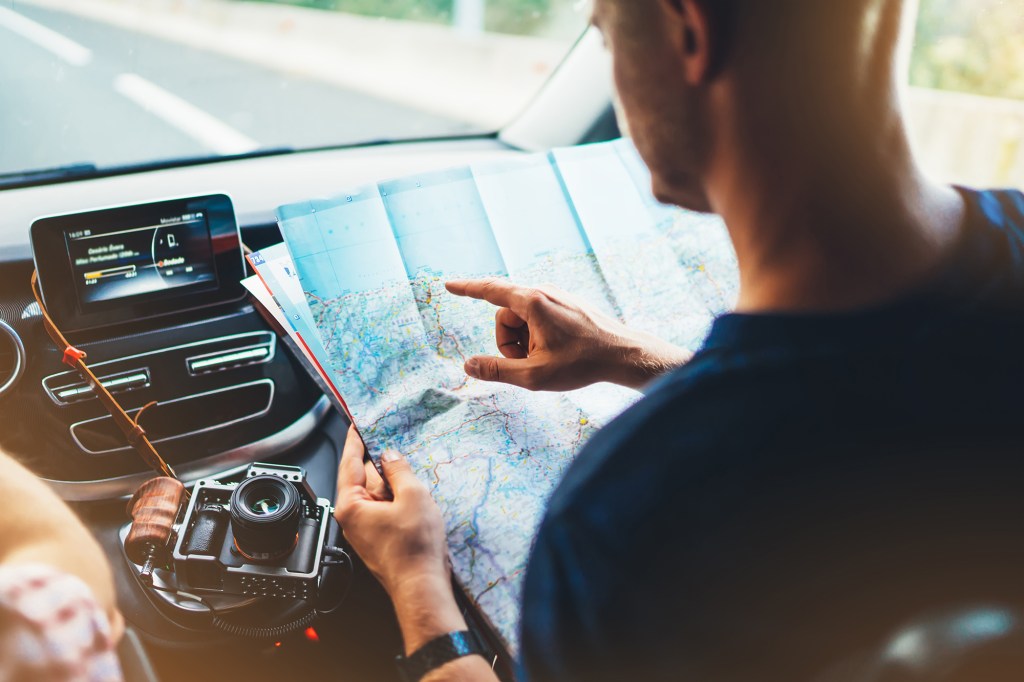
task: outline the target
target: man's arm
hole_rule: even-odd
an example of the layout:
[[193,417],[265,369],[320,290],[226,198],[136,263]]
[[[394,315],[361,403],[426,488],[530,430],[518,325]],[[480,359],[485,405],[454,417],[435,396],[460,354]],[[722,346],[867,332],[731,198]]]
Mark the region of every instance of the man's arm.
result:
[[54,492],[34,475],[8,456],[0,452],[0,497],[4,502],[4,513],[0,515],[0,565],[37,563],[52,566],[63,572],[80,578],[91,590],[98,603],[108,615],[115,638],[119,638],[123,627],[123,621],[117,609],[115,592],[111,571],[105,555],[97,542],[75,515]]
[[[466,630],[467,625],[452,594],[450,577],[441,581],[431,577],[411,581],[392,596],[404,643],[404,655],[409,656],[434,638],[453,632]],[[497,682],[488,662],[480,656],[474,655],[454,660],[430,672],[422,678],[423,682]]]
[[[406,656],[410,655],[435,638],[466,629],[467,625],[459,609],[452,591],[446,532],[440,510],[425,487],[415,476],[406,460],[397,453],[387,452],[382,459],[382,467],[394,496],[387,495],[374,468],[363,462],[365,451],[358,433],[350,428],[339,469],[336,516],[347,539],[388,593],[393,603],[402,633]],[[496,682],[497,678],[483,657],[473,655],[452,661],[430,672],[423,680],[431,682]]]
[[496,316],[496,342],[502,357],[472,357],[466,363],[467,374],[478,379],[503,382],[534,390],[563,391],[577,389],[597,382],[610,382],[638,389],[659,376],[688,362],[692,356],[690,352],[649,334],[630,329],[619,321],[602,314],[571,295],[551,287],[523,287],[502,279],[448,281],[446,286],[451,293],[487,301],[499,307]]

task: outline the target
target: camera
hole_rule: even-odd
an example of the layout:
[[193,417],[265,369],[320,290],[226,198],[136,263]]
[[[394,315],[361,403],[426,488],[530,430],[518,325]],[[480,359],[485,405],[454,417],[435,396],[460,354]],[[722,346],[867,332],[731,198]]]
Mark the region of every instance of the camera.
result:
[[192,591],[256,597],[271,597],[308,600],[316,599],[331,515],[329,500],[316,497],[308,483],[303,468],[282,465],[251,464],[241,482],[225,484],[214,481],[200,481],[195,487],[179,530],[172,557],[179,586]]

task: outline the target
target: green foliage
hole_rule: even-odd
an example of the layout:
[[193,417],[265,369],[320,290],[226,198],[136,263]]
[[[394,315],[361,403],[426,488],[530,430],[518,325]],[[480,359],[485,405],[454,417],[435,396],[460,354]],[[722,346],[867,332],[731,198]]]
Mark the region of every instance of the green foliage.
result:
[[318,9],[339,11],[367,16],[445,23],[450,20],[452,0],[256,0],[278,4],[285,4]]
[[911,70],[911,83],[918,86],[997,97],[1024,99],[1024,4],[1018,0],[921,0],[919,17]]
[[[367,16],[438,23],[451,23],[455,0],[258,0],[261,1],[338,11]],[[543,24],[553,4],[552,0],[487,0],[485,21],[487,30],[504,33],[521,34],[532,34]]]
[[486,9],[486,25],[489,30],[505,33],[522,34],[532,34],[546,19],[553,3],[549,0],[489,0]]

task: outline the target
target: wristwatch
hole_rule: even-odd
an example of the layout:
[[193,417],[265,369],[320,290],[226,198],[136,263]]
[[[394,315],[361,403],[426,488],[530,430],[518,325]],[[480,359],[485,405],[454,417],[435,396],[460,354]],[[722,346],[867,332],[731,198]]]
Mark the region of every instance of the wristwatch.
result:
[[475,634],[468,630],[449,633],[431,640],[408,657],[400,656],[396,658],[396,665],[404,682],[418,682],[430,672],[450,662],[466,656],[477,654],[487,658],[487,651]]

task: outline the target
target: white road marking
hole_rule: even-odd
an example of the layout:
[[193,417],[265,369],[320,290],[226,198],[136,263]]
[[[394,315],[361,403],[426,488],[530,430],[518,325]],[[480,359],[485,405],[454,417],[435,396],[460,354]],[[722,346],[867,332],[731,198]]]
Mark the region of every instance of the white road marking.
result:
[[71,65],[80,67],[89,63],[92,58],[91,50],[57,32],[6,7],[0,5],[0,25],[47,50]]
[[127,73],[116,76],[113,86],[118,93],[135,103],[150,113],[182,131],[216,153],[224,155],[242,154],[259,149],[261,145],[256,141],[233,128],[222,121],[190,103],[137,75]]

